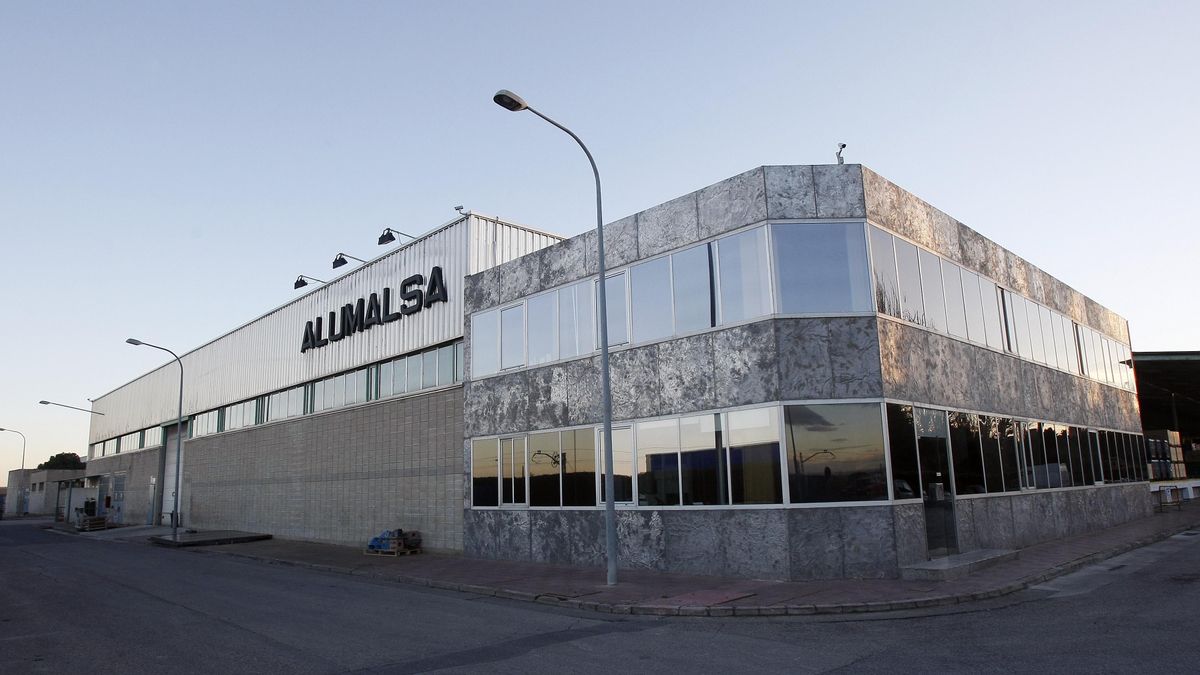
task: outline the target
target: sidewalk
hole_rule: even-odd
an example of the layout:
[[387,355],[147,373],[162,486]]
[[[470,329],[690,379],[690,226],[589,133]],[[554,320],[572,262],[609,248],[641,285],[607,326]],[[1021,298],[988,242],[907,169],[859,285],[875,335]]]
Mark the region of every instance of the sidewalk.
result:
[[1200,526],[1200,501],[1187,503],[1180,511],[1158,514],[1103,531],[1046,543],[1021,550],[1019,556],[952,581],[844,580],[797,582],[761,581],[675,574],[640,570],[620,570],[618,586],[605,586],[603,569],[523,562],[472,559],[459,556],[428,554],[387,557],[365,556],[358,548],[274,539],[258,542],[192,549],[430,587],[600,612],[671,616],[768,616],[890,611],[955,604],[1003,596],[1133,549]]

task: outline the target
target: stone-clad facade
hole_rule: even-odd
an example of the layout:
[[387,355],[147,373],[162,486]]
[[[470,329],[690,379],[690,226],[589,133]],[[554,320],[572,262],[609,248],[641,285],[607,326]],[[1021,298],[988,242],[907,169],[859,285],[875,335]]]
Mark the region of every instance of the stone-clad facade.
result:
[[[611,359],[613,419],[618,422],[770,404],[861,401],[935,407],[1140,434],[1135,393],[871,311],[824,316],[790,316],[774,311],[756,319],[665,339],[615,346]],[[853,165],[760,167],[605,226],[607,269],[614,270],[762,223],[855,220],[886,230],[1127,345],[1129,328],[1122,318],[864,167]],[[467,362],[464,396],[464,551],[475,556],[598,565],[603,563],[603,511],[597,508],[485,508],[471,503],[472,440],[601,423],[599,359],[595,352],[546,364],[481,374],[472,371],[472,316],[596,275],[595,233],[589,232],[466,278]],[[873,504],[788,504],[710,508],[627,506],[617,512],[622,567],[780,579],[898,576],[901,567],[927,558],[923,503],[893,497]],[[1146,484],[1135,480],[1113,484],[973,495],[954,499],[958,549],[1013,548],[1116,524],[1149,512]]]

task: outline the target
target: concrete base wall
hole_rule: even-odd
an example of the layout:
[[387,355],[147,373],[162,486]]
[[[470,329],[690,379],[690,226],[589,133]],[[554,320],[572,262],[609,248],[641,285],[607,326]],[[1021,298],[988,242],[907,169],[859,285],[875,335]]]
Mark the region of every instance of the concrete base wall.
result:
[[[617,512],[619,567],[624,568],[761,579],[796,580],[852,578],[897,578],[901,567],[927,558],[923,504],[883,504],[876,506],[783,509],[678,510],[626,510]],[[1019,548],[1080,533],[1106,528],[1151,514],[1151,504],[1146,483],[959,500],[955,506],[962,552],[985,548]],[[603,511],[593,510],[467,510],[464,517],[464,551],[473,557],[596,566],[605,565]]]
[[421,530],[426,548],[438,550],[462,550],[462,493],[463,489],[462,428],[464,418],[461,386],[425,394],[399,398],[185,441],[182,497],[184,521],[187,526],[205,529],[235,529],[273,534],[280,537],[361,546],[384,529]]
[[91,476],[125,473],[124,501],[119,505],[120,512],[111,514],[110,518],[115,522],[131,525],[152,524],[156,505],[155,486],[160,470],[161,454],[164,448],[159,447],[92,459],[87,463],[86,475]]
[[1153,507],[1148,483],[1129,483],[1074,490],[1038,491],[1020,494],[960,499],[955,504],[960,551],[965,552],[987,548],[1017,549],[1052,540],[1104,529],[1153,514]]

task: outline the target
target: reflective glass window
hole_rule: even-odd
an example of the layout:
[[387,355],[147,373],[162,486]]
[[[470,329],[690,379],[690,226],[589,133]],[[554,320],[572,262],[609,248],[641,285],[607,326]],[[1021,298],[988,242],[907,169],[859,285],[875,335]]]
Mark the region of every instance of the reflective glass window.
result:
[[500,320],[501,326],[501,370],[520,366],[525,363],[524,318],[524,306],[518,305],[501,310]]
[[558,292],[553,292],[530,297],[527,302],[527,333],[528,365],[535,365],[552,361],[557,359],[557,341],[556,328],[558,323],[557,316]]
[[593,337],[596,331],[593,318],[596,314],[593,301],[593,282],[586,281],[558,290],[559,352],[560,358],[568,358],[591,352],[594,348]]
[[988,346],[998,350],[1004,348],[1004,333],[998,287],[990,280],[980,277],[980,296],[984,310],[984,321],[986,340]]
[[941,260],[942,277],[945,293],[945,301],[947,313],[947,327],[950,334],[957,337],[964,338],[968,337],[966,305],[963,288],[963,276],[971,273],[962,271],[958,266],[945,260]]
[[1025,454],[1026,460],[1027,486],[1042,489],[1048,487],[1049,477],[1045,448],[1041,426],[1036,422],[1030,422],[1027,426],[1025,438],[1027,445]]
[[499,313],[495,310],[477,314],[471,318],[472,368],[473,376],[481,376],[497,372],[499,368]]
[[927,491],[925,496],[928,502],[938,501],[938,485],[948,498],[954,496],[955,492],[954,484],[951,480],[949,434],[946,411],[922,408],[915,408],[914,419],[917,435],[917,449],[920,462],[921,482],[922,488]]
[[1027,329],[1032,352],[1032,359],[1039,363],[1046,363],[1047,353],[1043,339],[1043,333],[1041,328],[1040,307],[1034,302],[1018,297],[1019,304],[1023,299],[1026,309],[1027,315]]
[[606,278],[605,282],[608,340],[610,345],[626,344],[629,340],[625,286],[626,274],[623,272]]
[[1047,308],[1043,306],[1039,306],[1040,320],[1044,346],[1046,354],[1046,363],[1052,367],[1060,367],[1065,368],[1065,360],[1060,366],[1059,359],[1058,346],[1055,340],[1055,333],[1053,325],[1053,313]]
[[679,434],[678,419],[640,422],[636,426],[636,439],[638,463],[637,488],[639,505],[650,506],[680,505],[679,474]]
[[729,457],[728,461],[732,491],[731,504],[746,504],[782,503],[782,492],[778,419],[777,408],[763,408],[730,412],[726,415],[729,438]]
[[407,359],[403,357],[395,359],[392,363],[393,365],[393,394],[399,394],[407,392]]
[[560,437],[562,457],[561,463],[563,506],[593,506],[597,504],[597,474],[595,429],[589,428],[561,432]]
[[712,291],[712,269],[709,244],[703,244],[672,254],[671,258],[674,316],[676,334],[687,333],[715,326],[714,303]]
[[437,362],[438,366],[437,375],[437,385],[447,385],[455,382],[455,345],[446,345],[438,348],[437,353]]
[[1060,467],[1062,486],[1073,486],[1077,484],[1075,480],[1075,469],[1074,465],[1077,460],[1072,454],[1069,436],[1069,427],[1066,425],[1056,425],[1058,456]]
[[532,433],[528,436],[529,468],[529,506],[560,506],[560,466],[561,460],[558,431],[546,433]]
[[984,483],[988,493],[1004,492],[1004,482],[1000,448],[999,419],[994,417],[980,415],[975,419],[979,430],[984,467]]
[[766,232],[764,228],[758,228],[724,238],[716,241],[721,305],[721,323],[727,324],[762,316],[770,312],[770,285],[768,275],[768,262],[766,254]]
[[984,310],[979,285],[979,276],[965,269],[960,271],[961,277],[967,335],[968,339],[979,344],[986,344],[986,331],[984,321]]
[[426,351],[421,354],[422,366],[422,388],[429,388],[437,385],[438,372],[437,351],[432,349]]
[[499,455],[497,438],[472,441],[472,462],[471,466],[472,482],[472,505],[477,506],[499,506],[498,460]]
[[455,363],[455,381],[460,382],[464,381],[465,358],[465,349],[464,342],[460,340],[454,345]]
[[1092,460],[1092,456],[1087,445],[1088,441],[1086,431],[1077,427],[1069,427],[1069,440],[1074,461],[1074,479],[1076,485],[1090,485],[1094,483],[1095,479]]
[[390,361],[380,364],[379,371],[379,385],[378,389],[380,398],[385,398],[393,395],[393,362]]
[[920,249],[919,254],[920,273],[925,316],[925,326],[943,333],[947,331],[947,323],[944,290],[941,271],[941,261],[934,253]]
[[422,388],[423,376],[422,371],[424,366],[422,355],[418,354],[414,354],[405,359],[407,375],[406,380],[406,392],[413,392],[418,391]]
[[975,494],[982,494],[987,492],[982,451],[981,436],[977,416],[966,413],[950,412],[948,418],[951,450],[954,470],[954,491],[956,495]]
[[784,431],[788,466],[790,499],[794,503],[886,500],[888,496],[881,410],[877,403],[786,406]]
[[682,504],[687,505],[715,505],[728,503],[728,474],[727,459],[724,451],[720,414],[709,414],[679,419],[680,439],[680,466],[682,489]]
[[900,296],[901,318],[922,325],[927,325],[922,296],[920,267],[918,261],[918,252],[915,246],[898,238],[894,238],[895,249],[899,283]]
[[1022,450],[1019,427],[1013,420],[1005,418],[999,418],[997,424],[999,436],[1001,455],[1001,464],[1005,491],[1019,491],[1022,486],[1021,458]]
[[[614,502],[628,503],[633,501],[633,473],[634,469],[633,448],[633,434],[630,428],[612,428],[613,452]],[[599,463],[601,468],[600,479],[600,501],[605,502],[606,496],[604,473],[608,467],[604,457],[604,450],[605,446],[602,430],[598,430],[600,438],[598,445],[600,451],[601,459]]]
[[522,505],[527,504],[526,491],[526,462],[525,441],[524,437],[500,439],[501,491],[501,503],[507,505]]
[[643,342],[667,337],[673,334],[673,321],[671,309],[672,297],[670,260],[668,256],[659,258],[630,267],[631,298],[631,318],[634,342]]
[[781,313],[825,313],[871,311],[871,293],[868,279],[866,246],[862,223],[806,223],[802,224],[777,224],[772,226],[772,242]]
[[882,313],[901,318],[900,290],[892,235],[871,226],[869,231],[872,259],[875,298],[877,310]]
[[911,406],[888,403],[886,407],[889,449],[892,472],[892,496],[897,500],[920,498],[920,480],[917,457],[913,411]]

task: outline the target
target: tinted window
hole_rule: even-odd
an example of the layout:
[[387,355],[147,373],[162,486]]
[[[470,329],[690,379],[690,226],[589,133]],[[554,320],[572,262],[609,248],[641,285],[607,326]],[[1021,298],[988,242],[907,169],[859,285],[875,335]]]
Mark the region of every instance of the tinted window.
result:
[[921,495],[912,407],[890,403],[886,405],[890,459],[892,470],[892,486],[893,498],[897,500],[919,498]]
[[728,471],[720,422],[721,416],[716,413],[680,419],[680,466],[682,489],[682,503],[686,505],[712,505],[728,503],[727,485]]
[[925,325],[926,321],[922,298],[920,269],[918,259],[917,249],[914,245],[899,239],[894,239],[897,266],[899,279],[901,318],[916,323]]
[[494,310],[475,315],[471,321],[472,337],[472,376],[480,376],[497,372],[499,365],[498,351],[499,335],[498,312]]
[[892,236],[872,226],[869,230],[871,248],[876,306],[879,312],[898,317],[902,316],[901,312],[900,291],[897,268]]
[[947,325],[949,333],[955,337],[968,338],[966,308],[960,268],[952,263],[942,260],[941,264],[947,314]]
[[981,494],[987,491],[985,480],[983,460],[981,448],[981,438],[977,417],[966,413],[952,412],[949,416],[949,426],[954,473],[955,494]]
[[498,442],[495,438],[485,440],[477,440],[472,442],[472,502],[474,506],[498,506]]
[[520,305],[501,310],[501,369],[505,369],[524,365],[525,351],[524,336],[525,332],[524,319],[524,307]]
[[623,272],[607,278],[605,283],[608,339],[610,345],[623,344],[629,342],[625,288],[625,273]]
[[637,452],[639,465],[637,480],[639,506],[680,505],[679,477],[679,440],[678,419],[637,423],[636,428]]
[[671,307],[672,300],[670,263],[669,258],[664,257],[634,266],[630,270],[632,305],[632,317],[633,339],[636,343],[667,337],[673,334],[673,325]]
[[553,292],[530,297],[527,303],[528,322],[527,329],[528,365],[535,365],[555,360],[557,356],[557,338],[556,334],[558,294]]
[[780,310],[785,313],[826,313],[860,311],[870,311],[870,293],[867,276],[867,260],[863,229],[860,223],[779,224],[772,227],[773,250],[780,300]]
[[560,434],[562,461],[561,467],[563,506],[593,506],[597,503],[596,496],[596,458],[595,431],[591,428],[565,431]]
[[[633,502],[633,438],[632,429],[626,428],[612,428],[613,449],[614,502]],[[600,501],[606,501],[606,494],[604,482],[604,471],[607,465],[604,459],[604,439],[601,431],[600,448],[601,454]]]
[[559,466],[561,461],[559,449],[559,436],[558,432],[532,434],[528,435],[529,469],[529,506],[560,506],[559,486],[560,476]]
[[721,307],[721,321],[726,324],[762,316],[769,312],[769,287],[765,229],[759,228],[727,237],[717,242]]
[[999,291],[995,284],[989,280],[980,277],[980,295],[984,310],[986,344],[995,349],[1004,349],[1004,337],[1001,318]]
[[935,330],[943,332],[947,330],[944,290],[941,273],[941,261],[935,254],[920,249],[919,254],[921,284],[926,320],[925,325]]
[[714,326],[713,313],[713,301],[711,283],[711,264],[708,244],[703,244],[671,255],[672,263],[673,295],[675,315],[675,333],[686,333]]
[[732,504],[743,504],[782,503],[782,492],[778,430],[778,415],[775,407],[731,412],[727,414],[729,441],[729,467],[732,489]]
[[587,281],[558,290],[559,354],[562,359],[588,353],[594,349],[595,324],[593,319],[596,314],[593,303],[593,292],[594,282]]
[[785,411],[785,432],[791,503],[878,500],[888,498],[885,467],[881,411],[877,404],[830,404],[826,405],[786,406]]

